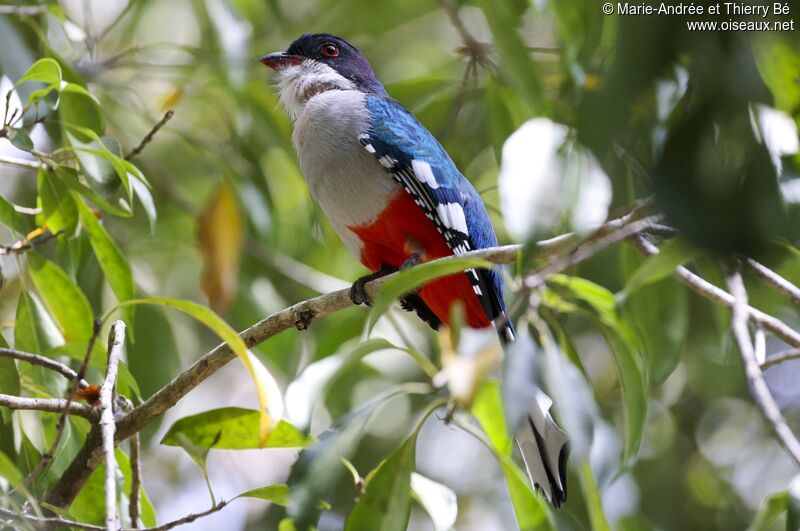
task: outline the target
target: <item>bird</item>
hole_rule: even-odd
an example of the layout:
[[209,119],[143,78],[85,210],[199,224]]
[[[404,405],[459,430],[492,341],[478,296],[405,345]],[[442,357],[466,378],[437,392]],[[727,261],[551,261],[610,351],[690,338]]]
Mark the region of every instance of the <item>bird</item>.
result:
[[[311,194],[345,246],[371,273],[355,280],[349,293],[354,304],[370,304],[364,286],[369,280],[431,260],[498,245],[496,235],[482,198],[437,140],[403,105],[390,97],[364,55],[345,39],[326,33],[307,33],[294,40],[285,52],[273,52],[261,57],[260,62],[274,71],[279,99],[293,123],[292,140],[302,173]],[[497,269],[473,269],[432,280],[400,300],[403,309],[413,311],[435,331],[450,322],[452,305],[458,301],[464,309],[464,323],[471,328],[495,328],[502,344],[512,342],[516,335],[503,300],[503,280]],[[558,507],[566,498],[566,435],[549,415],[546,394],[533,408],[516,439],[532,482]]]

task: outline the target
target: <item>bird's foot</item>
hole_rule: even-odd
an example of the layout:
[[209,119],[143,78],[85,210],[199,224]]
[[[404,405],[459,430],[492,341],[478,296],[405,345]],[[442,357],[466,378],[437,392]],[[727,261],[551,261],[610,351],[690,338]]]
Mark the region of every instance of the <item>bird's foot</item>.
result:
[[356,280],[350,288],[350,300],[356,305],[364,304],[371,307],[372,302],[365,288],[366,283],[390,274],[393,270],[384,266],[382,266],[379,270],[364,276]]
[[406,259],[404,263],[400,265],[399,270],[404,271],[413,267],[421,262],[421,254],[414,252]]

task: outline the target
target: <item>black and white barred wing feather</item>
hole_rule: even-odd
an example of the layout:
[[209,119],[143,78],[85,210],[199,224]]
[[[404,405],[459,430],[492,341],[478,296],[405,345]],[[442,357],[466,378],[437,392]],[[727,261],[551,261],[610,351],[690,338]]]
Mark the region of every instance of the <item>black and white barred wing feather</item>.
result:
[[[450,158],[435,138],[404,108],[393,100],[380,97],[367,97],[367,105],[374,117],[373,128],[360,134],[359,141],[413,199],[444,237],[449,248],[457,255],[473,250],[497,245],[496,237],[480,197],[466,178],[461,175]],[[468,269],[466,274],[488,318],[496,323],[501,339],[511,341],[515,336],[506,314],[502,298],[502,281],[496,271],[487,269]]]

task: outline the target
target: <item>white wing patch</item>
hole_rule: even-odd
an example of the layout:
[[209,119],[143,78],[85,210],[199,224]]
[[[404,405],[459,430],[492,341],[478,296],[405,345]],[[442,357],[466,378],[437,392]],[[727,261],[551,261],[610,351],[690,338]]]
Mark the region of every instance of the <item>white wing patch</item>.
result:
[[439,188],[439,184],[434,175],[431,166],[425,161],[415,159],[411,161],[412,169],[414,170],[415,176],[418,180],[433,189]]
[[449,228],[460,232],[464,234],[469,234],[464,212],[462,206],[458,203],[441,203],[437,205],[437,212],[444,225]]

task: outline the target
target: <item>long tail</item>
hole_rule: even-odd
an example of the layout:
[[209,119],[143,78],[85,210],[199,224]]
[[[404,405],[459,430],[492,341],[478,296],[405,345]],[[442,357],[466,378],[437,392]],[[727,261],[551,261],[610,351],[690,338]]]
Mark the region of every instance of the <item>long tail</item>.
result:
[[[515,439],[524,461],[529,479],[534,486],[542,490],[555,507],[559,507],[567,498],[566,465],[569,452],[569,437],[558,425],[549,412],[553,400],[537,388],[534,402],[524,421],[515,435]],[[504,309],[494,322],[501,343],[505,346],[515,340],[515,331]]]
[[535,402],[515,437],[518,446],[523,458],[529,478],[533,485],[541,489],[549,500],[557,507],[567,499],[566,467],[567,459],[569,452],[568,436],[556,423],[549,412],[552,401],[548,396],[538,389]]

